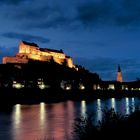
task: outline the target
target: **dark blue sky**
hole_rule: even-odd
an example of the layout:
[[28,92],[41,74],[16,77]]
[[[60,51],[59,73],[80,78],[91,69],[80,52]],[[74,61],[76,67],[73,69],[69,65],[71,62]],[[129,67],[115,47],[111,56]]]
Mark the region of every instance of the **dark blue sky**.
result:
[[134,80],[138,77],[140,77],[140,1],[138,0],[78,0],[0,0],[0,45],[0,57],[14,55],[17,51],[20,40],[24,40],[34,42],[38,44],[39,46],[57,49],[63,49],[65,53],[73,57],[75,63],[80,64],[84,66],[91,71],[96,72],[100,75],[103,80],[115,80],[116,78],[117,65],[120,64],[121,66],[124,81]]

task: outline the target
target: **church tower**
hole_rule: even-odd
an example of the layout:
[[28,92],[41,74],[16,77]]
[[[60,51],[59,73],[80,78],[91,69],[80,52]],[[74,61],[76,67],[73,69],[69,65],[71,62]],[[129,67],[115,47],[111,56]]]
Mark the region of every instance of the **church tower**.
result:
[[118,65],[117,78],[117,82],[123,82],[122,73],[121,72],[120,65]]

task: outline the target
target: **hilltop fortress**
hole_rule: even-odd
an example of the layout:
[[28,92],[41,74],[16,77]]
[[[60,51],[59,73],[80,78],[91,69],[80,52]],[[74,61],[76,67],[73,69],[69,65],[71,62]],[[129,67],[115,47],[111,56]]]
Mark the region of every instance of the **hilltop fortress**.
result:
[[61,65],[64,64],[68,66],[70,68],[72,68],[76,66],[73,63],[73,62],[72,58],[68,56],[65,54],[64,54],[63,50],[57,50],[45,48],[39,48],[39,46],[38,45],[34,43],[30,43],[28,42],[22,41],[19,46],[19,51],[15,56],[9,57],[3,57],[3,64],[12,63],[20,63],[25,64],[29,62],[29,60],[34,60],[48,62],[52,61],[52,60],[57,63]]

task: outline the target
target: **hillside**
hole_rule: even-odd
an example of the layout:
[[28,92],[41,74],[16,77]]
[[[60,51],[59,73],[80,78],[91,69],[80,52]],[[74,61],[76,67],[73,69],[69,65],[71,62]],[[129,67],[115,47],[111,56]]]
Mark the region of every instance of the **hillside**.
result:
[[83,84],[88,86],[92,85],[97,82],[100,81],[99,75],[95,73],[92,73],[87,70],[83,67],[81,66],[77,66],[78,70],[77,70],[74,68],[70,68],[65,65],[65,63],[62,65],[60,65],[52,61],[53,62],[45,62],[35,61],[29,60],[31,61],[27,64],[13,64],[15,63],[9,64],[1,64],[0,67],[0,86],[3,87],[8,86],[6,87],[11,87],[13,83],[13,81],[17,81],[21,83],[28,83],[27,85],[30,83],[28,82],[32,83],[32,87],[36,87],[37,85],[38,80],[42,79],[44,83],[49,85],[53,88],[58,88],[60,87],[60,83],[63,81],[71,83],[73,86],[73,88],[76,88],[79,83],[83,83]]

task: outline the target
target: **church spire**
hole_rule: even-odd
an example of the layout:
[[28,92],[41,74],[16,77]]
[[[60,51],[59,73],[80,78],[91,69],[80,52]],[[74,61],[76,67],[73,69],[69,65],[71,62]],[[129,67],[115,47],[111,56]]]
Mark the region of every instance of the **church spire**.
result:
[[123,80],[121,70],[120,65],[118,65],[117,78],[118,83],[119,82],[123,82]]
[[121,72],[120,65],[118,65],[118,72]]

